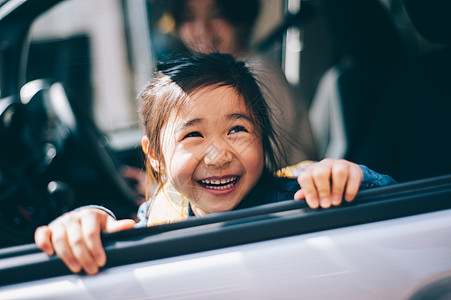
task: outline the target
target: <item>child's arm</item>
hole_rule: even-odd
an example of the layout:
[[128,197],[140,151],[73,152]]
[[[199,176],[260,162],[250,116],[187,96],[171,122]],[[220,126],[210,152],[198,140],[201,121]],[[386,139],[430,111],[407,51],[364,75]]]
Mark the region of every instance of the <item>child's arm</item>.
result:
[[87,207],[69,212],[59,217],[48,225],[37,228],[35,232],[35,243],[41,250],[50,256],[56,253],[63,261],[72,272],[77,273],[83,269],[87,274],[97,274],[99,267],[105,266],[106,260],[106,256],[101,242],[100,235],[101,231],[110,232],[132,228],[135,223],[133,220],[116,220],[105,211],[97,208]]
[[305,199],[310,208],[316,209],[317,207],[327,208],[340,205],[344,194],[345,201],[349,202],[353,200],[360,188],[366,188],[391,184],[396,182],[389,176],[376,173],[367,168],[345,160],[325,159],[307,167],[298,177],[298,182],[302,188],[294,194],[294,199],[298,200]]

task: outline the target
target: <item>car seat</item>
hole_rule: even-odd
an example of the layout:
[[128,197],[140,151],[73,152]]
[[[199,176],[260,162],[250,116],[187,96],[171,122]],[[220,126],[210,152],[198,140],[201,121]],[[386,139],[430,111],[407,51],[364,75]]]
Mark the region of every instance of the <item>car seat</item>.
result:
[[451,173],[451,147],[449,130],[451,130],[451,20],[449,16],[451,5],[449,1],[434,0],[426,2],[417,0],[403,0],[406,10],[414,26],[423,37],[441,47],[430,51],[415,58],[407,65],[402,75],[402,80],[400,85],[401,117],[401,133],[399,170],[394,175],[403,181],[447,174]]
[[387,85],[375,115],[375,122],[362,143],[363,147],[359,149],[364,155],[352,157],[365,162],[370,167],[382,172],[390,174],[399,181],[407,181],[447,174],[451,173],[451,147],[449,139],[451,104],[451,20],[448,15],[451,10],[451,2],[436,0],[427,2],[416,0],[404,0],[406,10],[414,26],[423,37],[439,46],[434,49],[418,55],[410,59],[399,74],[391,79],[391,83]]
[[367,157],[361,155],[361,142],[367,134],[368,129],[374,121],[375,108],[379,105],[379,99],[390,75],[404,62],[406,55],[402,40],[384,7],[378,0],[361,1],[357,0],[347,0],[341,1],[325,0],[323,5],[325,13],[338,62],[326,72],[320,81],[309,111],[309,115],[312,125],[312,129],[321,158],[345,158],[363,163],[367,163]]

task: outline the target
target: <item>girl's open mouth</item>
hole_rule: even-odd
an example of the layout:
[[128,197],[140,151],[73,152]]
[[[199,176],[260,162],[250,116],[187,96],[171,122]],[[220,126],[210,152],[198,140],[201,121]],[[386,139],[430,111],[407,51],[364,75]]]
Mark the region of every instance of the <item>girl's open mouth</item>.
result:
[[203,179],[198,181],[199,184],[205,188],[209,189],[218,190],[226,190],[231,188],[235,186],[235,184],[239,181],[240,177],[241,176],[229,176],[231,177],[213,178],[209,178]]

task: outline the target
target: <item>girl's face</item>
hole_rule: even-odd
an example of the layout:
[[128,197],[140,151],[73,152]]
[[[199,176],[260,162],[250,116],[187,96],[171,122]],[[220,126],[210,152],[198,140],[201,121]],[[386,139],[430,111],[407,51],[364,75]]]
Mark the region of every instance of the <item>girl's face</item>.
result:
[[186,0],[186,10],[184,13],[183,19],[179,27],[179,36],[187,48],[193,51],[204,53],[218,52],[222,53],[237,54],[240,49],[237,41],[238,33],[234,27],[224,19],[215,3],[215,0]]
[[194,213],[198,216],[216,212],[228,211],[236,207],[255,185],[262,174],[264,163],[264,157],[259,128],[254,124],[242,98],[231,87],[219,87],[214,89],[210,88],[205,88],[191,95],[187,107],[183,107],[178,117],[172,116],[162,130],[162,152],[166,162],[165,171],[168,179],[177,190],[189,198]]

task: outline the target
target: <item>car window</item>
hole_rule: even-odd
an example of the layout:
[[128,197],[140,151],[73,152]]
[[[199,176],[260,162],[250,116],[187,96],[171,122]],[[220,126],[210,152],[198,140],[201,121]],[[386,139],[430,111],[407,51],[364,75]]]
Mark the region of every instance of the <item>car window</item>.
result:
[[[165,1],[128,0],[98,0],[94,6],[90,0],[67,0],[58,3],[33,21],[25,49],[9,49],[0,46],[2,73],[9,58],[18,58],[10,53],[24,53],[25,64],[23,77],[0,74],[2,84],[2,96],[10,96],[11,92],[3,86],[26,84],[22,90],[24,101],[41,88],[57,93],[64,104],[69,102],[74,115],[81,116],[83,123],[89,124],[89,134],[75,135],[76,143],[67,131],[73,122],[70,112],[64,117],[44,112],[40,102],[32,100],[26,108],[37,112],[24,117],[27,126],[21,137],[34,147],[16,147],[22,151],[9,150],[5,161],[12,164],[23,163],[16,174],[10,167],[0,170],[1,187],[7,197],[14,193],[14,199],[26,199],[23,206],[13,209],[22,211],[7,221],[22,229],[23,222],[32,223],[29,214],[39,212],[57,197],[57,210],[49,214],[49,221],[64,210],[86,204],[102,204],[119,213],[118,218],[128,217],[138,209],[128,184],[120,174],[121,165],[130,162],[141,169],[143,157],[139,149],[141,135],[136,110],[136,95],[151,77],[156,62],[163,57],[175,38],[170,18],[164,13]],[[446,118],[432,117],[448,111],[446,103],[430,91],[410,94],[398,89],[424,86],[399,79],[409,73],[417,55],[443,46],[428,42],[413,28],[400,0],[372,1],[383,5],[383,10],[390,18],[385,24],[392,22],[406,49],[395,48],[400,40],[390,43],[375,34],[386,28],[362,22],[373,16],[355,4],[321,1],[263,1],[261,14],[251,38],[254,45],[281,66],[296,95],[307,103],[310,117],[315,99],[333,95],[338,90],[350,99],[342,103],[346,122],[341,129],[349,131],[343,137],[348,139],[348,153],[343,153],[344,158],[361,163],[402,181],[447,174],[451,171],[445,143],[439,128],[447,128]],[[349,31],[339,34],[330,29],[338,29],[349,21],[358,22],[354,29],[361,29],[360,36],[350,38]],[[421,99],[436,99],[438,105],[410,105],[411,96],[419,95]],[[431,118],[418,123],[418,109]],[[432,72],[421,72],[431,78],[431,86],[441,81],[429,76]],[[355,13],[356,19],[346,18],[340,13]],[[322,93],[324,79],[326,87],[337,87]],[[331,85],[327,80],[332,73],[341,77],[334,77]],[[31,206],[28,202],[31,195],[37,195]],[[22,32],[27,22],[19,20]],[[47,101],[46,95],[39,95],[39,101]],[[80,153],[91,159],[78,159]],[[23,153],[28,153],[27,160],[22,161]],[[21,65],[15,60],[10,68]],[[56,196],[53,191],[64,191]],[[77,159],[69,158],[75,152]],[[28,190],[20,184],[33,187]],[[358,45],[361,40],[369,44]],[[321,122],[328,118],[315,118]],[[358,49],[360,56],[353,56]],[[95,135],[92,141],[86,137]],[[23,38],[19,35],[11,40]],[[17,186],[11,183],[22,182]]]
[[[20,228],[20,234],[9,233],[4,245],[32,241],[33,231],[38,225],[46,224],[66,211],[87,204],[103,205],[113,210],[118,218],[135,218],[139,202],[133,189],[134,181],[122,177],[121,166],[128,165],[143,168],[143,157],[139,147],[141,134],[138,124],[136,96],[146,82],[152,77],[159,47],[162,43],[157,32],[163,16],[164,3],[135,0],[129,1],[109,0],[93,3],[86,0],[66,0],[45,4],[44,12],[35,18],[26,19],[20,11],[17,22],[25,29],[29,26],[29,35],[24,44],[16,45],[25,49],[4,51],[24,54],[22,59],[17,54],[10,69],[15,65],[22,67],[13,69],[20,75],[16,77],[1,77],[20,89],[20,95],[14,95],[23,105],[26,117],[20,119],[20,128],[17,133],[17,143],[11,143],[6,158],[10,162],[1,173],[10,180],[2,180],[1,185],[5,199],[4,203],[21,203],[16,207],[3,206],[2,211],[11,211],[7,226],[12,231]],[[264,36],[283,18],[283,1],[275,1],[263,9],[265,22],[260,21],[253,37],[256,41]],[[30,154],[12,179],[7,176],[16,166],[25,152]],[[280,58],[280,45],[272,48],[274,58]],[[16,5],[27,14],[28,5]],[[15,32],[17,41],[26,30]]]

